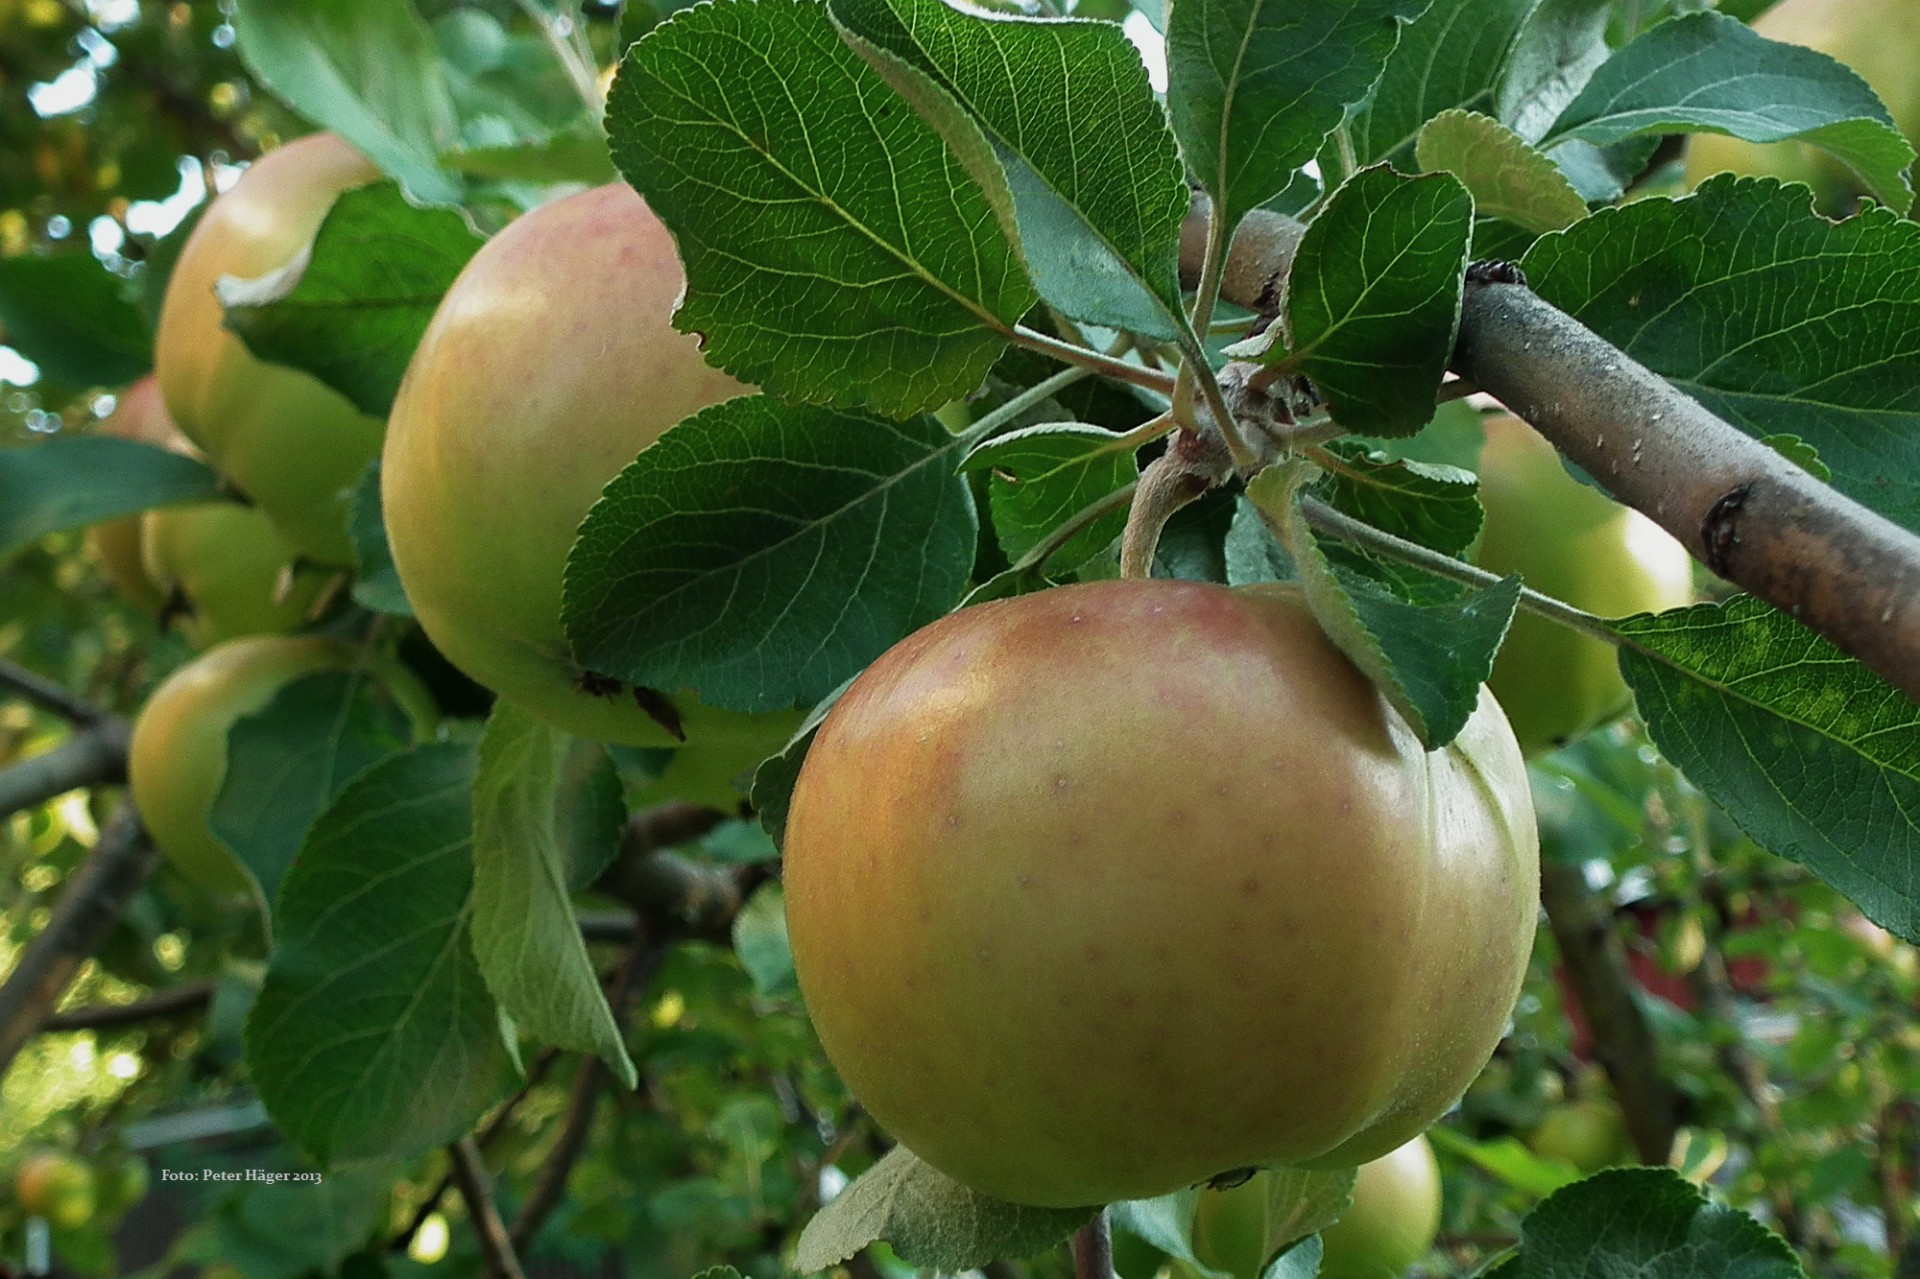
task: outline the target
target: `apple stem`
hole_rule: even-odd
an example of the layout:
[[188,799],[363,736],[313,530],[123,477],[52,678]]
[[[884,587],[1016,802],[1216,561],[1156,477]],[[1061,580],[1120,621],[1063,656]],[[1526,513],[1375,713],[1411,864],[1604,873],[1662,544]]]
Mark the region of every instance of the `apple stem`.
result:
[[1107,1212],[1103,1207],[1088,1224],[1074,1234],[1071,1245],[1075,1268],[1075,1279],[1114,1279],[1110,1225]]

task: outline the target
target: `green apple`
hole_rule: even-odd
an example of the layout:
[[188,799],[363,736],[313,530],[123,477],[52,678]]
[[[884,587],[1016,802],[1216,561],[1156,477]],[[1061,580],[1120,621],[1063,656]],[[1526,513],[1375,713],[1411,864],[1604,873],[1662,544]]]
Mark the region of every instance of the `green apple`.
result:
[[179,609],[178,626],[198,648],[245,635],[287,632],[301,626],[336,572],[295,565],[295,556],[266,515],[256,508],[223,502],[164,508],[145,513],[142,525],[142,552],[147,578],[165,592],[170,606]]
[[1633,1161],[1633,1154],[1623,1114],[1613,1101],[1597,1098],[1587,1098],[1565,1103],[1549,1111],[1538,1126],[1528,1135],[1526,1143],[1536,1154],[1568,1163],[1583,1173],[1592,1173],[1603,1168]]
[[[684,281],[672,237],[631,188],[615,183],[556,201],[519,218],[482,247],[444,297],[408,368],[392,414],[382,465],[384,515],[396,568],[421,624],[437,646],[468,676],[577,737],[643,746],[672,745],[676,739],[626,688],[597,686],[572,661],[561,623],[562,577],[578,526],[609,480],[684,416],[748,390],[703,361],[695,337],[674,331],[669,318]],[[746,742],[763,754],[778,748],[798,721],[798,715],[751,716],[713,711],[678,690],[665,690],[690,742],[722,738]]]
[[[1525,585],[1601,617],[1612,617],[1677,608],[1693,601],[1692,562],[1684,547],[1649,519],[1571,477],[1552,446],[1518,418],[1499,413],[1485,419],[1486,444],[1480,460],[1480,497],[1486,515],[1476,560],[1483,567],[1499,574],[1520,573]],[[1524,611],[1518,614],[1496,660],[1489,684],[1504,710],[1523,749],[1529,755],[1549,750],[1624,712],[1632,702],[1611,645]]]
[[[284,686],[303,676],[321,671],[358,669],[370,663],[360,647],[319,637],[253,636],[217,645],[174,673],[151,695],[135,723],[129,757],[129,780],[141,817],[155,844],[183,876],[216,893],[243,894],[253,891],[250,877],[208,827],[211,811],[225,777],[228,733],[238,720],[265,707]],[[379,659],[370,665],[420,729],[434,719],[430,700],[411,674],[397,664]]]
[[96,1188],[93,1173],[84,1162],[60,1152],[42,1151],[28,1156],[18,1168],[15,1185],[18,1201],[28,1215],[41,1217],[58,1229],[73,1229],[83,1226],[91,1220],[96,1208]]
[[[87,532],[88,549],[121,596],[136,608],[150,615],[158,615],[166,602],[166,592],[147,576],[142,543],[142,515],[134,514],[92,525]],[[167,414],[155,376],[147,375],[124,389],[119,396],[114,410],[101,424],[102,433],[185,453],[193,452],[192,447],[178,431]]]
[[1426,1136],[1420,1136],[1358,1169],[1352,1204],[1335,1224],[1320,1233],[1324,1251],[1320,1275],[1325,1279],[1396,1279],[1431,1250],[1440,1224],[1441,1186],[1438,1164]]
[[169,278],[156,338],[155,365],[166,406],[179,427],[245,495],[265,511],[296,551],[322,563],[348,565],[354,562],[347,527],[349,492],[379,449],[383,425],[308,373],[258,360],[226,326],[215,286],[224,276],[250,280],[278,271],[306,251],[335,199],[344,191],[370,183],[381,175],[369,161],[334,134],[320,132],[284,145],[254,162],[233,187],[214,199],[190,236]]
[[1457,1099],[1486,1063],[1509,1018],[1530,951],[1537,908],[1537,838],[1523,759],[1490,693],[1453,744],[1433,754],[1323,633],[1293,590],[1123,579],[1068,586],[964,609],[905,638],[854,681],[818,730],[792,796],[783,861],[789,936],[802,991],[827,1055],[876,1121],[933,1166],[987,1194],[1018,1203],[1062,1207],[1152,1197],[1253,1165],[1357,1166],[1415,1137]]
[[[1895,125],[1912,143],[1920,141],[1920,0],[1781,0],[1753,21],[1754,30],[1771,40],[1800,45],[1827,54],[1855,70],[1887,105]],[[1832,155],[1806,142],[1792,141],[1759,145],[1718,134],[1697,134],[1688,139],[1685,182],[1690,189],[1714,174],[1729,171],[1744,175],[1768,175],[1811,185],[1822,212],[1845,215],[1868,189],[1858,176]]]

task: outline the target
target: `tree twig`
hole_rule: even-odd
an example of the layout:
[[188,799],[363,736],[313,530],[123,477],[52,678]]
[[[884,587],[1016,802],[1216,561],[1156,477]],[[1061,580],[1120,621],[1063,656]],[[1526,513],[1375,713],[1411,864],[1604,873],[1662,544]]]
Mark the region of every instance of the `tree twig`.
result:
[[[1619,500],[1657,521],[1715,572],[1803,621],[1916,699],[1920,699],[1920,538],[1810,476],[1770,448],[1725,421],[1521,285],[1478,273],[1467,285],[1452,369],[1523,417]],[[1220,294],[1228,300],[1272,316],[1302,230],[1299,222],[1257,210],[1244,220],[1230,248]],[[1207,203],[1198,197],[1182,229],[1182,280],[1193,283],[1204,266]]]
[[1103,1207],[1088,1224],[1075,1233],[1071,1241],[1075,1279],[1114,1279],[1111,1231],[1107,1212]]
[[1571,986],[1594,1037],[1595,1054],[1612,1083],[1636,1151],[1645,1164],[1666,1165],[1678,1125],[1679,1094],[1661,1069],[1657,1042],[1643,1009],[1634,996],[1634,980],[1608,904],[1589,887],[1579,864],[1546,860],[1541,865],[1541,898]]
[[619,853],[595,888],[634,908],[645,934],[656,940],[681,936],[708,937],[724,936],[745,897],[767,872],[756,867],[734,868],[701,864],[667,850],[691,841],[728,819],[720,810],[672,800],[634,814],[623,833]]
[[183,984],[125,1004],[102,1004],[51,1014],[41,1026],[42,1033],[50,1033],[117,1028],[202,1011],[211,1001],[216,989],[215,981],[207,980]]
[[496,1279],[526,1279],[492,1196],[490,1176],[474,1140],[469,1135],[447,1147],[452,1160],[454,1180],[460,1191],[480,1242],[486,1273]]
[[130,731],[125,721],[113,718],[97,721],[50,750],[0,769],[0,817],[35,807],[76,788],[114,783],[125,780]]
[[69,879],[46,927],[25,947],[13,972],[0,987],[0,1077],[4,1075],[22,1045],[38,1033],[83,963],[97,950],[128,900],[151,873],[158,856],[145,836],[131,802],[122,800],[85,861]]
[[58,683],[14,663],[0,659],[0,689],[8,690],[45,709],[83,726],[111,718],[107,712],[74,694]]

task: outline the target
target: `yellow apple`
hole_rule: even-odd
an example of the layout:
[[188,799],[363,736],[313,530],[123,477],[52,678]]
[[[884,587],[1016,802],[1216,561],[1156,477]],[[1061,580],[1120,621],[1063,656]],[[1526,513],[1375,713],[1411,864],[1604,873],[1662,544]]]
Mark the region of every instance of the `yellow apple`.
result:
[[334,574],[332,570],[296,566],[296,556],[261,510],[232,503],[209,503],[159,509],[145,513],[142,524],[143,560],[147,578],[164,592],[170,606],[179,609],[177,624],[194,644],[202,648],[243,635],[287,632],[301,626]]
[[[122,597],[141,611],[156,616],[166,602],[166,592],[149,579],[144,564],[140,513],[92,525],[87,532],[87,547]],[[102,433],[184,453],[194,452],[168,416],[154,375],[145,375],[120,393],[114,411],[100,424]]]
[[1075,585],[969,608],[925,627],[884,654],[851,685],[821,726],[793,792],[783,858],[789,933],[802,992],[828,1056],[874,1119],[935,1168],[993,1197],[1047,1207],[1158,1196],[1239,1168],[1280,1163],[1354,1167],[1415,1137],[1458,1098],[1487,1061],[1510,1015],[1533,939],[1538,869],[1534,820],[1522,757],[1490,693],[1451,746],[1431,754],[1288,589],[1124,580]]
[[383,424],[304,371],[259,361],[227,327],[214,287],[224,277],[255,279],[283,268],[306,250],[337,196],[381,176],[373,164],[335,135],[321,132],[290,142],[255,161],[232,187],[213,201],[188,239],[169,279],[156,338],[156,372],[167,407],[178,426],[242,492],[266,512],[297,552],[326,564],[353,564],[347,524],[349,492],[379,448]]

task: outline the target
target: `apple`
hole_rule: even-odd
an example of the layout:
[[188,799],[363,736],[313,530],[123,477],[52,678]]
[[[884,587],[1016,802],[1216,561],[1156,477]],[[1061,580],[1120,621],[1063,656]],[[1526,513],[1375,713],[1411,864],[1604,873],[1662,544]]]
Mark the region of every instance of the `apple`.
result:
[[1423,1135],[1358,1168],[1351,1206],[1335,1224],[1320,1233],[1323,1246],[1322,1279],[1396,1279],[1431,1250],[1441,1219],[1441,1175],[1431,1145]]
[[143,559],[147,578],[165,592],[169,607],[179,609],[178,626],[198,648],[243,635],[286,632],[303,624],[334,573],[302,566],[265,514],[257,508],[222,502],[156,509],[145,514],[142,525]]
[[792,795],[783,860],[789,935],[802,991],[827,1055],[875,1120],[932,1166],[988,1195],[1051,1207],[1148,1198],[1255,1165],[1357,1166],[1418,1135],[1459,1097],[1490,1057],[1512,1010],[1533,940],[1538,872],[1536,832],[1523,759],[1490,693],[1453,744],[1430,755],[1367,678],[1337,650],[1291,588],[1124,580],[1073,585],[972,607],[932,623],[889,650],[852,683],[818,730]]
[[227,327],[214,287],[222,277],[255,278],[280,270],[305,251],[337,196],[381,176],[373,164],[335,135],[321,132],[292,141],[255,161],[235,184],[212,202],[184,246],[168,282],[156,337],[155,365],[166,406],[179,427],[243,493],[266,512],[297,552],[326,564],[354,563],[347,527],[349,492],[379,449],[383,423],[358,411],[351,402],[304,371],[259,361]]
[[41,1217],[57,1228],[74,1229],[85,1225],[93,1217],[96,1206],[96,1189],[93,1174],[85,1163],[61,1152],[41,1151],[28,1156],[17,1169],[15,1188],[19,1203],[29,1216]]
[[[1914,71],[1920,60],[1920,0],[1780,0],[1751,23],[1755,31],[1771,40],[1800,45],[1829,55],[1858,73],[1889,108],[1894,124],[1910,141],[1920,144],[1920,78]],[[1696,134],[1688,139],[1684,180],[1689,190],[1719,172],[1773,176],[1812,185],[1821,212],[1845,215],[1867,191],[1864,183],[1840,161],[1812,144],[1797,141],[1757,144],[1718,134]]]
[[[134,514],[92,525],[87,532],[87,548],[122,597],[136,608],[150,615],[159,615],[166,601],[166,592],[150,580],[145,569],[142,546],[142,515]],[[128,386],[118,397],[114,411],[100,424],[102,433],[185,453],[194,452],[167,414],[155,376],[149,374]]]
[[209,828],[210,813],[225,777],[228,733],[238,720],[265,707],[284,686],[303,676],[321,671],[357,669],[369,665],[421,730],[434,719],[430,699],[412,675],[396,663],[370,659],[358,646],[319,637],[253,636],[217,645],[175,672],[152,693],[135,723],[129,756],[129,782],[143,822],[157,847],[185,877],[216,893],[251,893],[251,878]]
[[[1520,573],[1526,586],[1604,618],[1676,608],[1693,602],[1692,561],[1684,547],[1651,520],[1570,476],[1552,445],[1517,418],[1500,413],[1484,419],[1486,441],[1480,462],[1480,497],[1486,516],[1475,560],[1498,574]],[[1524,611],[1517,614],[1488,680],[1527,755],[1547,751],[1628,710],[1631,700],[1612,645]]]
[[1538,1126],[1527,1136],[1526,1143],[1537,1155],[1562,1161],[1587,1174],[1634,1160],[1623,1114],[1614,1102],[1597,1097],[1567,1102],[1549,1111]]
[[146,1160],[130,1152],[124,1152],[103,1161],[95,1172],[101,1209],[110,1214],[121,1214],[145,1198],[151,1186],[151,1173]]
[[[671,236],[635,192],[615,183],[559,200],[517,218],[480,250],[444,297],[407,370],[390,422],[381,468],[384,514],[396,569],[428,637],[468,676],[577,737],[642,746],[672,745],[677,738],[626,689],[599,685],[573,662],[561,623],[562,577],[578,526],[605,486],[641,451],[687,415],[748,390],[702,360],[696,338],[675,332],[669,319],[684,280]],[[797,715],[750,716],[713,710],[676,691],[671,705],[690,742],[721,738],[750,741],[762,755],[778,748],[798,721]]]

